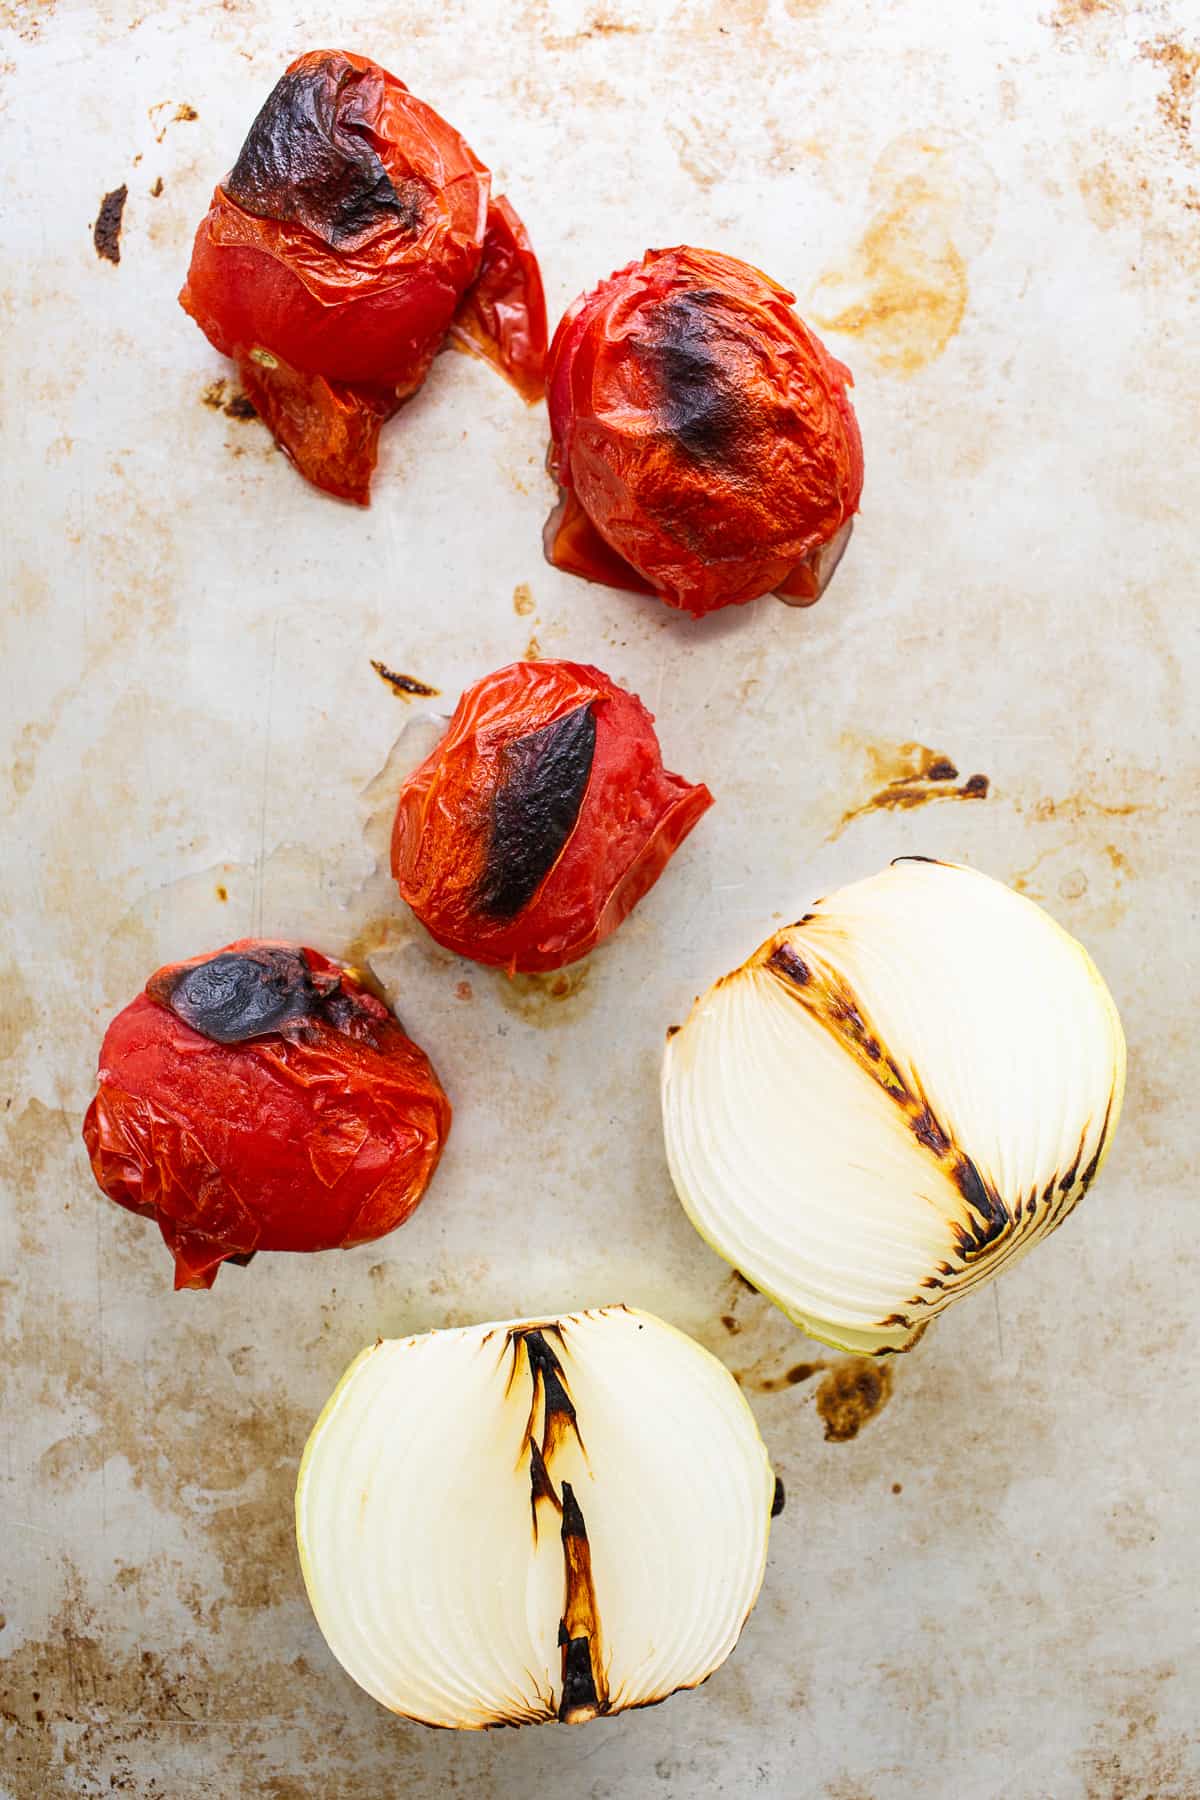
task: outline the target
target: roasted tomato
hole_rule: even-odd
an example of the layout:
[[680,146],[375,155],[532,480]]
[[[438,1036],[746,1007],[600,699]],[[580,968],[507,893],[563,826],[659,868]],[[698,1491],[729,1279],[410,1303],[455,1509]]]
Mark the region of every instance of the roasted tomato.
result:
[[790,308],[794,296],[748,264],[722,254],[683,247],[648,253],[575,302],[559,324],[547,362],[547,389],[551,431],[550,468],[564,492],[546,527],[546,554],[554,565],[596,581],[658,595],[667,604],[698,615],[771,592],[800,605],[819,598],[846,546],[863,485],[862,441],[845,389],[853,380]]
[[392,837],[392,868],[401,894],[436,940],[459,954],[514,971],[546,971],[577,960],[612,933],[657,879],[668,860],[713,800],[709,790],[665,771],[650,712],[595,667],[567,662],[518,662],[483,679],[462,696],[443,740],[401,789]]
[[101,1048],[96,1096],[85,1117],[83,1135],[96,1179],[111,1200],[156,1221],[175,1260],[175,1288],[210,1288],[223,1261],[245,1262],[258,1250],[315,1251],[364,1243],[392,1231],[414,1211],[436,1166],[451,1120],[451,1107],[426,1056],[407,1036],[386,1006],[361,986],[354,973],[313,950],[283,943],[243,939],[216,953],[158,970],[138,997],[112,1021]]
[[313,51],[293,62],[267,99],[197,233],[181,303],[219,351],[235,360],[242,384],[277,440],[308,480],[331,493],[366,505],[381,424],[419,387],[448,333],[502,370],[529,401],[542,395],[546,338],[545,306],[538,266],[523,226],[505,199],[490,197],[490,175],[452,126],[369,59],[339,51]]

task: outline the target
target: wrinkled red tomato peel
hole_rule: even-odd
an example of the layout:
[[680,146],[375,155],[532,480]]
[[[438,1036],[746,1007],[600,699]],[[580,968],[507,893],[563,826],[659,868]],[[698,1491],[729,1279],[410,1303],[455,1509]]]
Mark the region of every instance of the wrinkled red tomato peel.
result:
[[578,959],[610,935],[655,882],[671,856],[712,802],[711,792],[664,770],[651,715],[641,703],[594,667],[568,662],[519,662],[486,677],[462,695],[444,739],[401,789],[393,829],[391,866],[401,894],[436,940],[461,955],[513,971],[548,971]]
[[96,1179],[109,1199],[156,1222],[175,1261],[175,1288],[209,1288],[225,1260],[245,1261],[258,1250],[315,1251],[361,1244],[392,1231],[414,1211],[435,1169],[451,1122],[451,1107],[425,1054],[409,1039],[386,1006],[363,988],[352,972],[309,948],[243,939],[225,950],[156,971],[141,994],[112,1021],[101,1046],[97,1093],[86,1114],[82,1133]]
[[546,337],[545,305],[538,267],[527,234],[507,201],[490,195],[490,174],[451,125],[371,60],[341,51],[314,51],[291,64],[254,121],[234,168],[219,186],[197,233],[181,303],[218,350],[235,361],[244,388],[281,446],[308,480],[339,497],[367,504],[381,425],[420,385],[449,331],[509,377],[527,400],[542,393]]
[[862,442],[846,390],[853,380],[790,308],[795,296],[746,263],[719,253],[681,247],[648,253],[575,302],[558,325],[547,362],[551,470],[564,492],[546,527],[546,554],[551,563],[590,579],[657,595],[666,603],[698,615],[772,591],[804,604],[818,598],[840,558],[862,493]]

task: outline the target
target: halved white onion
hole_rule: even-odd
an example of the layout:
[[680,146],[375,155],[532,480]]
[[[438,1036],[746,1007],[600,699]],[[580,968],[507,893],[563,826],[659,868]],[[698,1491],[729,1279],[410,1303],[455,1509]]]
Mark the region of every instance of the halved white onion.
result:
[[650,1314],[614,1306],[547,1319],[485,1324],[376,1343],[353,1362],[313,1429],[301,1465],[295,1504],[300,1558],[311,1604],[334,1655],[357,1682],[389,1709],[427,1724],[474,1729],[559,1719],[571,1723],[656,1702],[706,1679],[728,1656],[757,1597],[763,1575],[775,1483],[753,1416],[729,1372],[702,1347]]
[[1098,1171],[1118,1122],[1125,1076],[1125,1042],[1112,998],[1086,951],[1034,903],[973,869],[909,857],[822,900],[697,1001],[685,1025],[668,1037],[663,1076],[664,1129],[670,1170],[683,1207],[709,1243],[813,1336],[845,1350],[876,1353],[909,1348],[935,1313],[1054,1229],[1082,1197]]

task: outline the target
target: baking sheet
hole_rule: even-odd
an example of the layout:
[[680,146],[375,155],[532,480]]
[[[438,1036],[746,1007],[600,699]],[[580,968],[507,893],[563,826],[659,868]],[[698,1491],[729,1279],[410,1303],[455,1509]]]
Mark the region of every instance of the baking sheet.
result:
[[[1190,124],[1197,16],[1180,0],[976,0],[959,7],[877,0],[582,0],[296,8],[275,0],[22,0],[3,6],[3,699],[7,786],[0,927],[0,1128],[3,1132],[0,1785],[6,1795],[353,1797],[552,1794],[991,1800],[1188,1800],[1198,1794],[1195,1109],[1197,168]],[[764,602],[695,624],[657,605],[562,577],[542,563],[544,421],[479,364],[448,354],[384,439],[372,510],[345,509],[304,487],[256,424],[227,414],[230,372],[175,305],[192,231],[258,104],[292,55],[325,42],[370,52],[458,124],[527,218],[553,309],[648,245],[690,241],[735,251],[789,283],[855,372],[868,482],[856,539],[824,603],[807,613]],[[655,1081],[662,1035],[699,988],[815,897],[905,851],[967,859],[1037,896],[1091,947],[1122,1008],[1130,1041],[1129,1107],[1105,1176],[1066,1230],[930,1332],[853,1439],[826,1441],[817,1374],[789,1385],[787,1371],[823,1355],[728,1275],[675,1205],[660,1148]],[[732,1660],[696,1695],[578,1732],[435,1734],[390,1718],[339,1672],[309,1616],[292,1548],[291,1490],[304,1435],[347,1360],[374,1335],[619,1300],[650,1307],[699,1337],[742,1375],[787,1490],[761,1601]],[[257,930],[366,956],[447,1081],[457,1121],[437,1183],[401,1234],[351,1253],[225,1269],[212,1293],[175,1295],[158,1234],[95,1193],[78,1138],[103,1025],[156,965]],[[397,779],[464,684],[530,647],[599,663],[655,709],[669,765],[713,786],[719,802],[621,933],[567,981],[509,983],[437,950],[392,899],[380,848]],[[987,799],[855,812],[927,752],[990,779]],[[90,230],[105,191],[128,184],[119,265],[97,258]],[[442,699],[406,705],[374,676],[372,656],[436,686]]]

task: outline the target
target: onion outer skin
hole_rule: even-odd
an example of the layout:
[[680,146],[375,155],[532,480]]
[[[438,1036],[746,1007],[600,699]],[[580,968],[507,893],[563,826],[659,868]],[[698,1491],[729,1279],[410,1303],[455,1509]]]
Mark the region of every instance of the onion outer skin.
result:
[[907,857],[827,897],[698,998],[684,1026],[669,1034],[661,1083],[667,1160],[680,1200],[700,1235],[811,1336],[846,1352],[883,1354],[910,1349],[938,1311],[1053,1231],[1081,1199],[1102,1165],[1116,1128],[1125,1087],[1125,1044],[1116,1008],[1088,952],[1033,902],[972,869]]
[[[776,1483],[751,1411],[729,1372],[701,1346],[650,1314],[623,1307],[430,1332],[370,1346],[353,1361],[317,1420],[303,1455],[296,1490],[297,1542],[309,1600],[332,1652],[356,1681],[388,1708],[419,1723],[470,1730],[555,1720],[572,1723],[657,1702],[707,1679],[731,1652],[759,1594]],[[429,1529],[404,1533],[424,1505]],[[570,1622],[570,1650],[561,1649],[560,1628]],[[427,1624],[436,1602],[444,1630]],[[575,1580],[581,1553],[587,1580]]]

